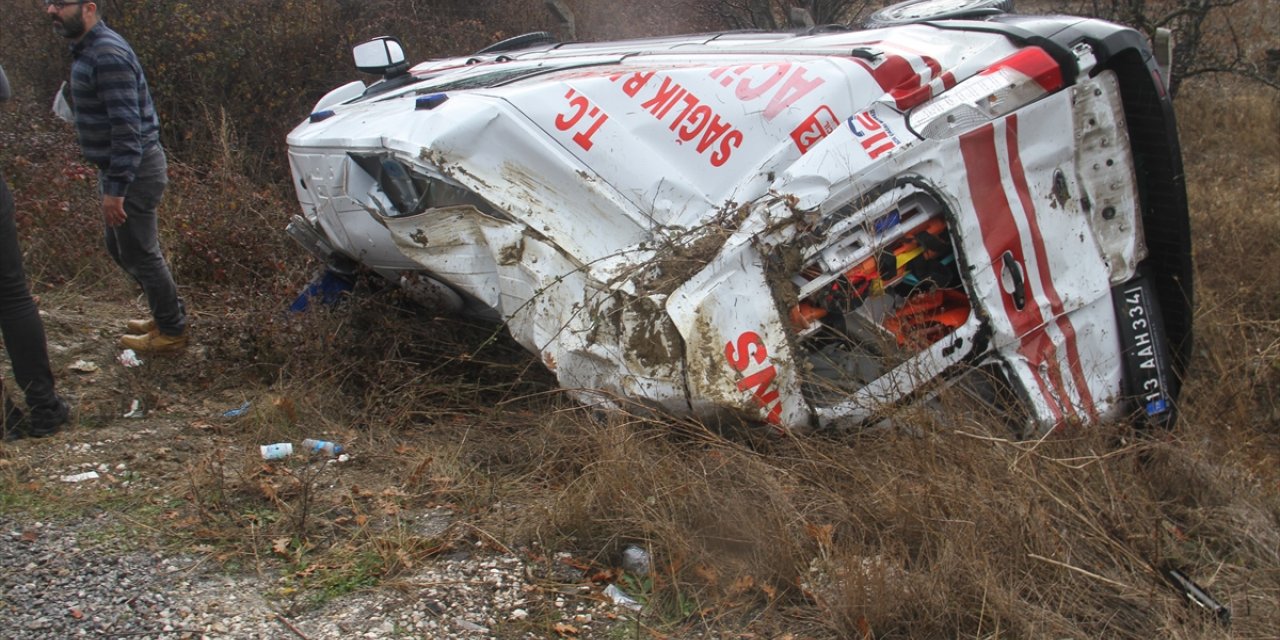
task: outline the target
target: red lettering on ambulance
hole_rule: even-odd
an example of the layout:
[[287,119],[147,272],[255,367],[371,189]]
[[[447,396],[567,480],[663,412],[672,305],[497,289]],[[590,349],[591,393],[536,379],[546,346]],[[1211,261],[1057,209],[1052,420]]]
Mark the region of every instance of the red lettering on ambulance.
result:
[[711,121],[712,113],[710,107],[703,105],[698,106],[689,117],[686,126],[681,128],[678,134],[681,140],[688,142],[694,140],[707,125]]
[[677,131],[677,128],[694,109],[700,105],[698,99],[693,94],[687,94],[682,98],[685,105],[682,111],[673,120],[669,128],[672,131]]
[[703,135],[696,148],[700,154],[706,151],[723,135],[732,128],[731,124],[722,120],[718,114],[713,114],[712,119],[708,126],[704,130]]
[[558,129],[562,131],[567,131],[576,125],[585,114],[590,104],[584,96],[578,95],[574,89],[569,89],[565,96],[569,103],[570,114],[560,114],[556,116],[555,123]]
[[770,391],[769,389],[776,376],[776,367],[770,365],[743,378],[737,384],[738,390],[743,391],[754,389],[753,394],[762,404],[776,399],[779,395],[776,390]]
[[757,99],[772,89],[784,78],[791,67],[790,63],[780,62],[761,65],[755,68],[766,68],[773,67],[777,69],[758,85],[752,85],[750,78],[743,73],[743,78],[738,84],[735,91],[735,95],[744,102]]
[[[619,86],[626,95],[639,101],[639,107],[666,125],[669,130],[675,133],[675,143],[696,142],[695,147],[697,154],[704,156],[713,167],[721,167],[730,160],[733,152],[745,142],[745,134],[715,112],[713,107],[705,103],[696,95],[669,77],[663,77],[656,89],[651,89],[642,95],[640,90],[647,86],[651,87],[655,72],[646,72],[643,78],[636,74]],[[628,88],[634,88],[635,96],[628,92]],[[615,82],[624,76],[615,77]]]
[[882,125],[867,112],[863,112],[856,115],[856,120],[863,130],[861,133],[855,130],[855,135],[861,136],[865,135],[865,132],[878,131],[882,129]]
[[742,372],[750,365],[749,359],[753,357],[757,364],[763,363],[768,355],[767,349],[757,332],[747,331],[738,337],[736,351],[733,342],[726,343],[725,350],[725,356],[735,371]]
[[576,131],[571,139],[585,150],[590,150],[593,145],[592,137],[603,125],[608,119],[608,115],[571,87],[565,95],[568,104],[569,112],[557,114],[554,121],[558,130],[567,132],[578,127],[584,117],[590,119],[590,123],[585,130]]
[[736,383],[736,388],[740,391],[750,391],[755,402],[765,414],[765,419],[772,424],[780,424],[782,405],[779,391],[774,383],[777,377],[777,368],[771,364],[767,364],[768,351],[759,335],[752,331],[746,331],[739,336],[736,342],[727,342],[725,346],[726,360],[735,371],[745,373],[754,364],[764,366],[748,374]]
[[646,72],[637,72],[628,77],[622,86],[622,91],[629,97],[634,98],[648,83],[652,79],[656,72],[652,71]]
[[685,90],[677,83],[668,78],[663,78],[662,84],[657,93],[654,97],[642,103],[641,108],[646,110],[661,119],[665,113],[670,109],[670,105],[677,101]]
[[738,149],[744,140],[744,136],[741,131],[736,129],[729,132],[721,141],[719,150],[711,155],[710,161],[713,166],[719,167],[724,165],[730,158],[733,149]]
[[771,120],[793,104],[807,95],[826,81],[822,77],[806,78],[804,74],[805,69],[797,68],[788,78],[786,82],[771,99],[764,112],[765,120]]
[[803,122],[790,134],[793,141],[802,154],[833,131],[839,126],[839,121],[832,110],[824,104],[816,110],[812,115]]

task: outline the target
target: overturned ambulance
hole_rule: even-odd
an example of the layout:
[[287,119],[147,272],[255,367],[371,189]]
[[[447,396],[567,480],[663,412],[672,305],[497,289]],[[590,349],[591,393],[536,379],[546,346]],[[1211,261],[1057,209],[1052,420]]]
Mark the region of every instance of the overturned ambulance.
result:
[[498,321],[584,402],[647,407],[706,419],[739,418],[793,431],[873,424],[895,407],[928,404],[942,389],[964,389],[998,402],[1026,433],[1132,415],[1161,426],[1171,421],[1191,338],[1191,257],[1181,159],[1164,73],[1144,36],[1114,24],[1076,17],[1014,16],[989,0],[918,0],[882,10],[863,28],[824,27],[796,32],[730,32],[600,43],[560,43],[546,33],[526,34],[467,56],[408,65],[398,41],[383,37],[355,48],[356,65],[384,77],[337,88],[288,137],[290,163],[302,210],[288,229],[299,242],[340,270],[354,266],[379,274],[443,310]]

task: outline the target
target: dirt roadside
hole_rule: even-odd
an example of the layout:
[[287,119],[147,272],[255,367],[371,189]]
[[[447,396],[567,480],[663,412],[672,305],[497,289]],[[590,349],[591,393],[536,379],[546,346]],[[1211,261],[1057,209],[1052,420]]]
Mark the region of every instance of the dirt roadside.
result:
[[[199,334],[200,318],[195,321],[195,340],[187,355],[171,358],[143,358],[142,366],[126,367],[118,360],[117,325],[141,312],[139,306],[91,299],[62,300],[46,298],[41,307],[60,390],[74,404],[73,428],[52,438],[0,444],[0,618],[11,620],[0,633],[5,638],[124,637],[181,638],[432,638],[613,637],[637,626],[630,613],[584,577],[585,562],[507,548],[497,537],[458,516],[464,508],[438,488],[415,491],[403,481],[406,464],[428,472],[423,442],[399,441],[392,451],[369,450],[387,445],[329,425],[310,435],[346,442],[348,454],[340,458],[297,456],[274,462],[261,460],[257,439],[304,432],[289,401],[252,379],[233,381]],[[423,486],[450,482],[435,471]]]

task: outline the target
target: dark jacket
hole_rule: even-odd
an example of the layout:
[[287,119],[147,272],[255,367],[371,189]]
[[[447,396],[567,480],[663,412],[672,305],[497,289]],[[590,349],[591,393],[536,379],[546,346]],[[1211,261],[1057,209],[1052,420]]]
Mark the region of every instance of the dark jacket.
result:
[[72,46],[71,92],[75,115],[75,125],[84,157],[103,171],[103,194],[123,197],[134,179],[144,151],[159,142],[159,122],[143,71],[134,52],[125,40],[100,21]]

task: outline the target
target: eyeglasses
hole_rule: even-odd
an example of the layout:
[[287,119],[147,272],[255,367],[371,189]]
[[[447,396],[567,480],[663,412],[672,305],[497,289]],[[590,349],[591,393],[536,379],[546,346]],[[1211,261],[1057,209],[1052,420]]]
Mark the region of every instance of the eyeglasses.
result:
[[66,7],[70,6],[86,4],[94,0],[79,0],[75,1],[57,0],[45,0],[45,7],[53,7],[60,10]]

